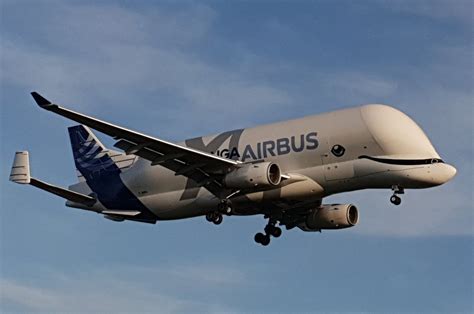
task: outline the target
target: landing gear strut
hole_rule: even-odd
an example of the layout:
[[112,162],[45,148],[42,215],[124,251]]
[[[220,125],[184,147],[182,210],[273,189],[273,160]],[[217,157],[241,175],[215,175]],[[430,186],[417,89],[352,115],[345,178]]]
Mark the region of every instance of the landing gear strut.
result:
[[392,186],[393,195],[390,198],[390,202],[395,205],[400,205],[401,203],[401,198],[396,194],[404,194],[404,190],[403,188],[396,185]]
[[232,202],[228,199],[222,199],[218,205],[218,212],[228,215],[231,215],[233,210],[232,206]]
[[261,233],[257,233],[254,238],[255,242],[260,244],[264,246],[267,246],[270,242],[271,236],[277,238],[281,236],[282,232],[281,228],[280,228],[276,226],[277,222],[271,219],[270,219],[268,223],[264,229],[265,233],[265,234]]

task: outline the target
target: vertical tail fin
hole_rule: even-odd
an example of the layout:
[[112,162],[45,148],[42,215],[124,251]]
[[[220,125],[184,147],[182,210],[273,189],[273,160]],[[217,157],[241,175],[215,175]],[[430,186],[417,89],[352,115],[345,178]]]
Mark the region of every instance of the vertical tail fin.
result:
[[80,125],[72,127],[68,128],[75,164],[77,169],[80,174],[79,178],[84,177],[87,181],[94,178],[109,172],[116,172],[120,170],[109,155],[108,151],[98,139],[90,130],[87,126]]
[[85,126],[80,125],[68,128],[76,167],[80,174],[79,180],[85,180],[87,184],[94,194],[94,198],[97,198],[105,208],[112,210],[128,210],[132,209],[138,211],[147,217],[153,217],[145,206],[139,201],[137,197],[125,184],[121,176],[122,171],[127,168],[132,166],[137,156],[131,156],[111,150],[106,149],[94,134]]
[[136,159],[135,155],[127,156],[126,154],[112,150],[106,148],[87,126],[78,125],[68,128],[75,164],[78,172],[79,181],[86,181],[99,178],[100,176],[117,172],[120,173],[133,165]]

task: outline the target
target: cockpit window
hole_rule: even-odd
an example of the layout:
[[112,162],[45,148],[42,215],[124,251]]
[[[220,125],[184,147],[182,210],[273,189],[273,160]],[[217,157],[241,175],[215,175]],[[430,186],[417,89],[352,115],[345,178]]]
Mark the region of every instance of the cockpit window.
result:
[[345,148],[341,145],[337,144],[332,147],[331,152],[334,156],[339,157],[341,157],[345,152]]

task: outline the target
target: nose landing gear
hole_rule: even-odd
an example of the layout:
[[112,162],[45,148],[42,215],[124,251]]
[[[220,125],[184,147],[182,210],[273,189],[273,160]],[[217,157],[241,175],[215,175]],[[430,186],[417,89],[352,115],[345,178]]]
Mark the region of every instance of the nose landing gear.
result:
[[395,185],[393,186],[392,187],[393,194],[390,198],[390,202],[395,205],[400,205],[401,203],[401,198],[396,194],[404,194],[404,190],[403,188],[398,186],[399,185]]
[[396,195],[392,195],[390,198],[390,202],[395,205],[400,205],[401,203],[401,198]]
[[257,233],[254,238],[255,242],[265,246],[269,245],[271,237],[272,236],[276,238],[280,237],[282,233],[282,229],[277,226],[276,227],[277,221],[270,219],[268,223],[264,229],[265,233],[265,234],[261,233]]

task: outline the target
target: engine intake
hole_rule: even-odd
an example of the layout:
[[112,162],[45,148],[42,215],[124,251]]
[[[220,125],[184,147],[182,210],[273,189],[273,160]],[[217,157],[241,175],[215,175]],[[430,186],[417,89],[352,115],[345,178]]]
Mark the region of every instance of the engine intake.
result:
[[332,204],[330,205],[324,205],[311,211],[311,212],[307,217],[304,228],[308,231],[319,231],[323,229],[339,229],[348,228],[353,226],[357,224],[359,219],[358,210],[356,206],[351,204]]
[[267,187],[278,186],[281,181],[281,170],[277,164],[270,162],[258,162],[260,163],[247,164],[240,166],[226,175],[224,179],[225,185],[229,188],[233,188],[242,189],[260,187]]

